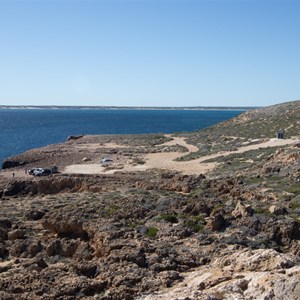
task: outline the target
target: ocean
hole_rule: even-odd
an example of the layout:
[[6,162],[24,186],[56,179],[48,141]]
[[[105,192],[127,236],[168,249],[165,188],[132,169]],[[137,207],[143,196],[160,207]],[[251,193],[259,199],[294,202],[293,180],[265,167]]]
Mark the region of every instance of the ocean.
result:
[[154,110],[112,109],[0,109],[0,163],[6,158],[23,152],[30,149],[65,141],[69,135],[92,134],[128,134],[161,133],[190,132],[201,129],[231,118],[241,113],[241,110]]

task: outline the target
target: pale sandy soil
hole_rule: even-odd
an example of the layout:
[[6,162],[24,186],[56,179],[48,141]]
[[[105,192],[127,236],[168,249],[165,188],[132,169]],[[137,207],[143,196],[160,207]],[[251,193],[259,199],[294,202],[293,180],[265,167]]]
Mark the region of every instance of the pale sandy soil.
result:
[[[203,157],[189,161],[174,161],[183,155],[179,152],[159,153],[154,153],[142,155],[142,159],[146,162],[142,165],[131,165],[130,162],[125,162],[122,171],[124,172],[139,171],[143,171],[151,169],[163,169],[182,172],[184,174],[198,174],[213,170],[217,165],[217,163],[204,163],[206,160],[236,153],[242,153],[251,150],[270,147],[282,146],[300,142],[299,140],[291,139],[272,139],[258,144],[240,147],[240,148],[234,151],[225,151]],[[91,174],[112,174],[121,169],[116,170],[112,169],[108,171],[99,164],[81,164],[79,165],[71,165],[65,168],[64,173]],[[166,142],[161,146],[181,145],[187,148],[190,153],[196,152],[198,148],[187,143],[183,137],[174,137],[172,141]],[[104,146],[111,148],[111,144],[107,144]],[[114,146],[120,146],[114,144]]]
[[126,146],[117,144],[118,143],[105,143],[103,147],[102,145],[101,147],[108,148],[126,148]]
[[117,144],[115,143],[105,143],[104,145],[97,143],[87,143],[85,144],[79,144],[74,146],[75,148],[82,149],[88,149],[93,150],[101,148],[126,148],[126,146]]
[[101,147],[99,143],[84,143],[86,144],[82,144],[74,145],[74,148],[83,149],[89,149],[93,150],[97,149]]
[[0,178],[2,177],[11,179],[12,178],[20,179],[29,178],[32,176],[26,173],[25,174],[25,170],[15,170],[13,171],[4,170],[0,171]]
[[[198,148],[195,146],[187,143],[184,138],[178,137],[173,137],[170,135],[164,135],[167,137],[171,137],[174,139],[170,141],[163,144],[162,146],[167,146],[180,145],[187,148],[190,153],[198,151]],[[182,155],[181,153],[180,155]]]

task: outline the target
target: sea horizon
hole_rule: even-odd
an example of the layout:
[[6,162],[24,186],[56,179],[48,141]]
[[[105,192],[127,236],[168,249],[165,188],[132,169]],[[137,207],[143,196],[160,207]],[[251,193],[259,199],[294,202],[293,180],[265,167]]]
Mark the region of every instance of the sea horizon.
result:
[[85,106],[77,105],[79,106],[51,105],[0,105],[0,109],[91,109],[100,110],[98,109],[109,110],[166,110],[222,110],[240,110],[245,111],[259,108],[263,108],[263,106]]
[[192,110],[176,109],[172,110],[114,109],[50,109],[45,107],[40,109],[0,109],[0,138],[3,141],[0,146],[0,162],[10,157],[31,149],[62,142],[66,140],[68,136],[73,135],[123,134],[169,134],[179,132],[193,132],[208,127],[236,116],[246,110]]

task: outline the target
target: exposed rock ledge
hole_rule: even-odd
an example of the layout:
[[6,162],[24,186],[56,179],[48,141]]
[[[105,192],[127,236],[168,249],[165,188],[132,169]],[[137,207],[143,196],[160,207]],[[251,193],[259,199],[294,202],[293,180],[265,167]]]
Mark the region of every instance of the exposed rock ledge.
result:
[[300,295],[300,265],[296,266],[298,258],[294,256],[284,255],[277,252],[271,249],[266,250],[262,249],[252,251],[248,249],[229,254],[217,259],[214,263],[208,266],[203,266],[192,272],[186,273],[184,280],[172,288],[149,295],[144,295],[137,299],[142,300],[177,299],[200,299],[239,299],[243,300],[266,299],[299,299]]

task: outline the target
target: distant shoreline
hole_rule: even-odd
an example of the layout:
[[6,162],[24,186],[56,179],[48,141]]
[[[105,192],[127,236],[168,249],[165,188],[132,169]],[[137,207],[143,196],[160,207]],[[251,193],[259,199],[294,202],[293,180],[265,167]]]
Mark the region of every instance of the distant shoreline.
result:
[[244,111],[256,109],[263,107],[235,106],[202,106],[182,107],[147,107],[125,106],[54,106],[56,105],[50,106],[44,106],[24,105],[20,105],[16,106],[10,105],[0,105],[0,109],[72,109],[77,110],[75,109],[90,110],[240,110]]

